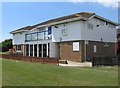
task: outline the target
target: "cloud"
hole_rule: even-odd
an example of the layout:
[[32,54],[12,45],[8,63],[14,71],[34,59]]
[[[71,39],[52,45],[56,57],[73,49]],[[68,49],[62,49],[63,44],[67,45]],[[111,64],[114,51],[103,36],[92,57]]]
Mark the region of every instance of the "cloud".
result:
[[118,1],[120,3],[119,1],[120,1],[120,0],[1,0],[3,2],[71,2],[75,3],[82,2],[95,2],[102,5],[106,7],[111,7],[115,8],[120,7],[119,5],[118,7]]
[[118,7],[118,3],[120,0],[68,0],[74,3],[81,2],[95,2],[102,5],[106,7],[110,7],[117,8]]

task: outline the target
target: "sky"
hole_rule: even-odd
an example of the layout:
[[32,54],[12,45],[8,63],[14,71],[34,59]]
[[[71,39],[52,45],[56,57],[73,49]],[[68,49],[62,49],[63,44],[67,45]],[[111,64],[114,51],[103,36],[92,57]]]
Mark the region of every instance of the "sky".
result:
[[0,2],[0,7],[2,7],[2,9],[0,11],[2,11],[2,15],[0,17],[2,20],[2,26],[0,28],[1,29],[0,38],[2,35],[2,39],[1,37],[0,42],[3,40],[7,39],[12,38],[12,36],[9,32],[25,26],[32,25],[45,21],[50,19],[59,17],[67,15],[72,14],[79,12],[92,12],[96,13],[96,14],[106,18],[115,22],[118,22],[118,5],[116,3],[106,2],[99,2],[99,0],[98,0],[94,2],[89,1],[91,0],[87,0],[90,2],[86,2],[88,1],[86,0],[82,2],[77,1],[79,0],[71,0],[68,2],[34,2],[13,2],[15,1],[9,2],[5,1],[1,3]]

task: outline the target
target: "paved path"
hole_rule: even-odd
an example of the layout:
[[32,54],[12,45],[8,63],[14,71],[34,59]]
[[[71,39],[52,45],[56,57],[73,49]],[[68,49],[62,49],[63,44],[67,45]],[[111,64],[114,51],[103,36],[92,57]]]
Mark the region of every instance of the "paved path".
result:
[[81,63],[72,61],[68,61],[67,60],[68,64],[61,64],[61,63],[58,65],[63,66],[76,67],[92,67],[92,62],[87,62]]

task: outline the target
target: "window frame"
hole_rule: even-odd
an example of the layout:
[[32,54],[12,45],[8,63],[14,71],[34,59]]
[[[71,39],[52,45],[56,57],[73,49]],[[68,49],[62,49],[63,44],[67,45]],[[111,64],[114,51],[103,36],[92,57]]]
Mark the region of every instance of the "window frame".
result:
[[73,48],[73,52],[79,52],[80,50],[80,42],[73,42],[72,46]]

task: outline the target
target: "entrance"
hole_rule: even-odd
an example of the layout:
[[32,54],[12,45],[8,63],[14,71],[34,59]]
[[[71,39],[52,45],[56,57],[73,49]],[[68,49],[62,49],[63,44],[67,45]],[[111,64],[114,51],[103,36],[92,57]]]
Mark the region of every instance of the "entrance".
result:
[[47,44],[43,44],[43,57],[47,57]]
[[30,45],[30,56],[33,56],[33,45]]
[[42,57],[42,44],[39,44],[39,57]]
[[29,45],[27,43],[26,48],[26,56],[29,56]]
[[34,47],[34,56],[37,57],[37,44],[35,44]]

